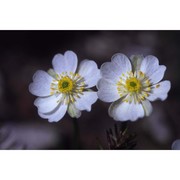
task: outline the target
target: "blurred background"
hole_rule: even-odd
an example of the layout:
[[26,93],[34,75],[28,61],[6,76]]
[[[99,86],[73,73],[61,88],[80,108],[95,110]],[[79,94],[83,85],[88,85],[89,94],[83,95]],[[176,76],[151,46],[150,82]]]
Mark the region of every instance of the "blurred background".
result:
[[66,114],[64,118],[57,123],[50,123],[45,119],[40,118],[37,113],[37,110],[33,103],[36,97],[29,93],[28,87],[36,70],[42,69],[46,71],[52,67],[52,58],[57,53],[63,53],[67,50],[72,50],[78,55],[79,62],[85,59],[90,59],[96,61],[99,67],[103,62],[110,61],[113,54],[120,52],[130,56],[134,54],[151,55],[157,56],[161,65],[165,65],[167,68],[164,79],[170,80],[172,86],[167,101],[157,101],[153,102],[153,112],[150,116],[128,124],[128,133],[136,134],[135,140],[136,144],[132,149],[171,149],[171,145],[174,140],[180,138],[180,113],[179,109],[180,105],[180,72],[178,68],[180,67],[180,31],[0,31],[0,149],[101,149],[109,149],[108,140],[106,130],[115,126],[113,125],[121,126],[122,122],[117,122],[108,116],[108,108],[110,104],[104,103],[99,100],[93,105],[90,113],[83,111],[81,117],[75,121]]

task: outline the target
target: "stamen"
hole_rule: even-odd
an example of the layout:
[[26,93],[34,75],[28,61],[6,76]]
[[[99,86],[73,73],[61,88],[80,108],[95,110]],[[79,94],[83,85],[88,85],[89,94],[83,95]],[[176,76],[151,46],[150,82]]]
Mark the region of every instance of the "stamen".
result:
[[84,81],[84,78],[82,77],[77,73],[69,72],[70,73],[64,72],[60,73],[62,74],[57,74],[55,75],[56,79],[57,80],[53,80],[53,81],[50,88],[51,90],[50,94],[52,95],[56,93],[63,94],[64,96],[64,100],[63,100],[65,104],[68,104],[72,102],[72,103],[76,101],[76,98],[80,98],[80,95],[83,95],[83,91],[84,91],[86,85]]
[[[143,72],[139,71],[135,71],[134,74],[131,70],[130,72],[126,73],[126,77],[125,74],[122,74],[117,83],[117,90],[120,97],[120,98],[124,97],[122,101],[125,102],[132,103],[133,101],[136,105],[136,103],[140,103],[148,97],[153,87],[152,87],[149,79]],[[156,85],[156,89],[157,88],[160,86]]]
[[159,88],[161,86],[158,84],[157,83],[156,88]]

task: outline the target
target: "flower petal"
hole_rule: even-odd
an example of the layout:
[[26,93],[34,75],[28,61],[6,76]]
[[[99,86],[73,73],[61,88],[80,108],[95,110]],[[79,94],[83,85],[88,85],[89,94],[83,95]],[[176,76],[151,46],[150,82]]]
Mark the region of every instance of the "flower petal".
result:
[[146,74],[147,77],[150,77],[159,67],[159,62],[158,60],[155,56],[149,55],[145,57],[142,62],[140,66],[140,71],[141,71]]
[[117,100],[120,99],[120,96],[119,96],[116,84],[110,81],[111,80],[103,79],[103,78],[99,80],[98,84],[97,88],[98,86],[98,92],[97,92],[99,99],[105,102],[112,102]]
[[65,60],[63,55],[61,54],[57,54],[53,57],[52,64],[53,68],[55,72],[61,74],[63,71],[64,73],[65,68],[64,70],[65,66]]
[[101,65],[101,69],[100,67],[102,77],[106,79],[109,79],[115,82],[116,82],[120,79],[118,78],[123,74],[121,73],[126,73],[132,70],[132,66],[131,63],[128,58],[124,54],[118,53],[114,55],[113,55],[111,59],[111,62],[107,62]]
[[144,109],[145,115],[145,116],[149,116],[152,112],[153,109],[151,104],[148,100],[144,100],[143,102],[142,100],[142,105]]
[[90,60],[84,60],[80,63],[79,67],[78,72],[85,80],[85,84],[88,85],[85,87],[89,88],[97,85],[97,83],[99,80],[101,76],[100,75],[100,71],[97,66],[97,65],[94,61]]
[[66,51],[64,55],[64,57],[65,59],[67,72],[73,72],[74,73],[76,71],[77,67],[78,59],[76,54],[72,51]]
[[64,56],[61,54],[56,54],[53,59],[52,62],[53,67],[56,73],[62,74],[60,73],[64,72],[73,72],[73,74],[76,70],[77,66],[77,55],[72,51],[66,51],[64,55]]
[[85,92],[84,91],[82,96],[81,94],[80,98],[77,98],[75,102],[75,104],[74,102],[76,108],[82,111],[82,110],[91,111],[91,105],[95,103],[96,102],[98,98],[97,96],[97,92],[89,91]]
[[100,69],[102,77],[106,79],[109,79],[115,82],[116,82],[118,81],[121,74],[119,71],[118,67],[116,66],[111,62],[106,62],[102,64]]
[[163,76],[164,78],[165,69],[166,71],[166,66],[162,65],[158,67],[158,68],[149,78],[153,85],[154,84],[155,84],[162,80]]
[[152,92],[153,93],[150,93],[149,97],[146,98],[151,101],[155,101],[155,100],[159,99],[163,101],[167,98],[168,95],[166,94],[169,92],[171,85],[170,81],[166,81],[168,80],[164,81],[163,81],[159,83],[152,86],[153,87]]
[[75,105],[71,103],[70,105],[69,103],[68,111],[69,115],[73,118],[79,118],[81,115],[81,111],[75,107]]
[[52,111],[57,107],[60,102],[59,100],[61,99],[62,95],[60,94],[56,95],[58,94],[54,94],[54,95],[46,97],[39,97],[34,101],[34,105],[38,107],[38,111],[42,113],[47,113]]
[[144,115],[144,110],[142,106],[142,104],[136,103],[137,104],[125,102],[119,101],[115,101],[117,102],[112,103],[110,106],[108,111],[110,116],[114,118],[114,120],[121,121],[125,121],[129,120],[134,121],[138,119],[138,118],[142,118]]
[[130,61],[127,56],[123,55],[125,54],[118,53],[114,55],[113,55],[111,59],[111,60],[115,67],[117,67],[120,74],[121,75],[122,73],[126,73],[127,72],[132,71],[132,66]]
[[67,105],[65,103],[61,103],[50,113],[41,113],[39,110],[38,113],[41,118],[48,119],[49,122],[57,122],[63,118],[67,110]]
[[34,74],[33,78],[33,82],[29,85],[29,90],[33,95],[38,96],[49,96],[50,94],[51,88],[50,90],[51,83],[53,80],[53,79],[49,74],[44,71],[40,70],[39,70]]

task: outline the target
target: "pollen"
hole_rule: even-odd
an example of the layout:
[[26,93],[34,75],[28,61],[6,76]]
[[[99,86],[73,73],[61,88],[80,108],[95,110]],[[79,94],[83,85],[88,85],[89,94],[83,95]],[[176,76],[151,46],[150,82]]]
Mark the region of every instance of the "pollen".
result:
[[139,92],[141,88],[141,83],[137,78],[133,77],[126,80],[126,87],[129,92]]
[[58,84],[58,88],[60,92],[64,93],[68,93],[72,91],[74,87],[74,83],[72,79],[67,76],[65,76],[59,80]]
[[159,88],[161,86],[158,84],[157,83],[156,88]]

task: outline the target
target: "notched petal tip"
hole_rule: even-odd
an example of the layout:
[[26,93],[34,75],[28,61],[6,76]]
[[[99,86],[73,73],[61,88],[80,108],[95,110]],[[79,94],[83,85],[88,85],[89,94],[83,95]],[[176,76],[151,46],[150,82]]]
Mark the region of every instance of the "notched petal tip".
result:
[[165,83],[166,81],[167,87],[167,91],[166,89],[167,93],[170,91],[171,87],[171,82],[168,80],[164,80]]
[[152,59],[156,61],[158,61],[159,64],[159,61],[157,57],[153,55],[148,55],[144,57],[150,60],[151,59]]
[[119,72],[117,72],[120,76],[123,72],[124,73],[128,72],[132,70],[132,65],[129,58],[125,55],[120,53],[116,53],[118,54],[113,55],[111,59],[111,63],[112,61],[114,72],[115,70]]
[[121,53],[116,53],[111,57],[111,61],[112,60],[118,56],[120,58],[124,58],[124,57],[128,59],[128,58],[125,54]]
[[169,91],[170,91],[171,87],[171,82],[167,80],[164,80],[166,81],[162,81],[166,83],[166,86],[164,90],[166,92],[166,96],[165,94],[164,98],[161,98],[161,101],[163,101],[167,99]]
[[76,54],[72,51],[69,50],[65,52],[64,55],[60,54],[60,53],[55,55],[53,58],[52,62],[53,68],[57,74],[58,73],[61,74],[63,72],[72,72],[74,73],[76,71],[78,59]]
[[163,81],[157,84],[153,85],[153,90],[151,94],[146,98],[151,101],[159,100],[163,101],[167,99],[169,91],[170,91],[171,86],[171,82],[167,80],[166,80],[164,81]]
[[66,50],[68,51],[65,51],[64,55],[69,56],[76,56],[77,57],[76,53],[75,52],[71,50]]

